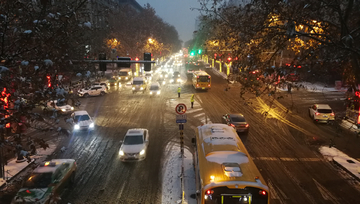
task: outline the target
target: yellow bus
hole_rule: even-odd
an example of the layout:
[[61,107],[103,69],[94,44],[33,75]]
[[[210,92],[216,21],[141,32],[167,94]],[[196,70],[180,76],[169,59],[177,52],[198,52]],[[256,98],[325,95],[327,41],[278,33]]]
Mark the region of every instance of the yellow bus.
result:
[[204,71],[194,71],[193,73],[192,82],[195,89],[202,89],[206,90],[211,88],[211,76],[207,73]]
[[196,134],[192,141],[195,147],[194,161],[196,182],[196,195],[198,204],[269,204],[270,200],[269,189],[241,140],[232,127],[224,124],[208,124],[197,127]]

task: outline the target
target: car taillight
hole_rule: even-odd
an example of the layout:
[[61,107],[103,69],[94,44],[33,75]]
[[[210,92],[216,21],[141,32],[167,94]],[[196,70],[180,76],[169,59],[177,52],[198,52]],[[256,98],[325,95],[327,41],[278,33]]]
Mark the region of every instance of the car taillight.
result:
[[235,128],[235,125],[233,124],[228,125],[231,126]]
[[210,195],[214,193],[214,191],[212,190],[207,190],[206,193],[206,195]]
[[248,128],[249,126],[249,124],[246,124],[245,127]]
[[200,84],[196,84],[197,88],[199,85]]
[[267,192],[263,190],[260,190],[259,193],[261,195],[265,195],[263,196],[267,195]]
[[333,113],[330,114],[331,116],[335,116],[335,114]]
[[210,87],[210,84],[208,84],[208,87]]
[[320,113],[316,112],[315,115],[320,115]]

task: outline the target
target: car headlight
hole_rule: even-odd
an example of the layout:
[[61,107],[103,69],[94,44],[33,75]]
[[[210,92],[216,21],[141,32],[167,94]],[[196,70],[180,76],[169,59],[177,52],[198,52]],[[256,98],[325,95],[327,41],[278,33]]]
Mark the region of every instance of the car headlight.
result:
[[61,109],[61,111],[65,112],[67,110],[65,109]]
[[107,84],[110,86],[110,83]]
[[140,151],[140,155],[144,155],[145,153],[145,149],[144,149]]
[[80,126],[77,124],[75,124],[74,128],[75,130],[80,129]]
[[145,88],[141,87],[140,90],[143,90]]
[[115,86],[117,86],[117,83],[114,83]]
[[135,90],[135,87],[132,87],[132,90]]
[[160,77],[163,77],[163,75],[160,75]]
[[128,78],[129,77],[124,78],[127,80]]
[[168,77],[168,75],[165,75],[165,77]]
[[91,123],[89,126],[89,128],[94,128],[94,123]]
[[125,155],[124,154],[124,153],[121,149],[119,152],[120,157],[121,156]]
[[122,77],[118,77],[119,81],[121,78]]
[[177,76],[180,77],[180,75]]
[[122,84],[119,83],[119,87],[122,87]]
[[160,94],[160,91],[157,91],[157,94]]
[[181,79],[177,79],[177,82],[181,82]]
[[152,91],[150,91],[150,95],[152,95]]
[[74,107],[71,107],[71,110],[74,110]]
[[164,80],[162,84],[165,85],[166,82]]

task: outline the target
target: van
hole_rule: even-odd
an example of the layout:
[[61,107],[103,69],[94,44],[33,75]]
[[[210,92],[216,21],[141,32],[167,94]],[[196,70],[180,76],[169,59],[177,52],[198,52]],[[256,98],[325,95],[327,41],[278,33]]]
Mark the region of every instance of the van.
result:
[[124,68],[126,69],[120,69],[119,73],[118,74],[118,78],[120,81],[121,82],[129,81],[131,80],[133,76],[132,71],[132,69],[128,68]]
[[144,93],[147,87],[147,80],[143,77],[134,77],[132,83],[132,92],[134,93],[140,91],[142,91]]

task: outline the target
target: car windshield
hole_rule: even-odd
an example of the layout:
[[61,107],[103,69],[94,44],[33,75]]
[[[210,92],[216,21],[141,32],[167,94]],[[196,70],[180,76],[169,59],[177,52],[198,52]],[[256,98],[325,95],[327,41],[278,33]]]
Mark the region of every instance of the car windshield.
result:
[[152,87],[151,85],[150,90],[159,90],[159,86],[155,85],[153,86]]
[[25,182],[23,187],[26,188],[47,188],[52,181],[52,172],[47,172],[49,173],[36,173],[32,174],[26,182]]
[[330,109],[318,109],[318,112],[321,113],[332,113],[332,110]]
[[90,119],[91,118],[87,115],[76,115],[74,119],[76,123],[77,122],[82,121],[86,121]]
[[124,141],[124,145],[132,145],[143,144],[143,136],[141,135],[138,135],[134,136],[126,136]]
[[143,81],[133,81],[133,84],[136,85],[142,85],[143,83]]
[[233,122],[246,122],[245,118],[240,116],[232,116],[231,119]]
[[58,101],[56,104],[56,106],[63,106],[68,105],[63,101]]
[[129,74],[126,72],[119,72],[119,76],[127,76]]

